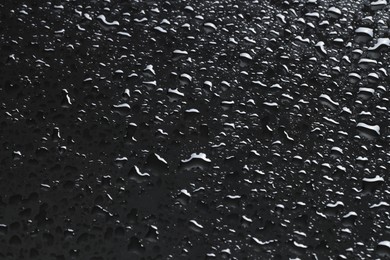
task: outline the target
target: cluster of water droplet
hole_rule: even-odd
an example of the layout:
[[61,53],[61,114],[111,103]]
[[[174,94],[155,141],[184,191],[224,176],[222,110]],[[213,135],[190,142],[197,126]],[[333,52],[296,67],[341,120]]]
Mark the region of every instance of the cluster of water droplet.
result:
[[287,0],[267,1],[131,1],[118,3],[106,0],[87,4],[70,1],[30,3],[0,3],[1,49],[0,58],[1,136],[0,237],[0,259],[176,259],[182,257],[194,259],[307,259],[342,259],[390,257],[390,231],[388,175],[389,107],[389,8],[386,0],[368,1]]

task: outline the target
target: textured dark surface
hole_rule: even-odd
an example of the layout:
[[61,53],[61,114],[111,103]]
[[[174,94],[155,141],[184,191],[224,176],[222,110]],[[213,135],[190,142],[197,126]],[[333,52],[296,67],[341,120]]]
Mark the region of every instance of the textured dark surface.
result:
[[1,1],[0,7],[0,259],[345,259],[385,259],[390,257],[389,174],[390,149],[389,142],[389,9],[386,2],[352,1],[110,1]]

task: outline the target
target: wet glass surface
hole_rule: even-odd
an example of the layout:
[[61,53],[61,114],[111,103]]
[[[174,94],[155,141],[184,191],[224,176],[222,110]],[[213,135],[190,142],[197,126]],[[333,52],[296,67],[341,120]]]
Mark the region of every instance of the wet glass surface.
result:
[[0,259],[360,259],[390,259],[389,172],[390,153],[389,104],[389,7],[386,0],[366,1],[301,0],[249,1],[183,1],[15,1],[3,0],[0,7]]

